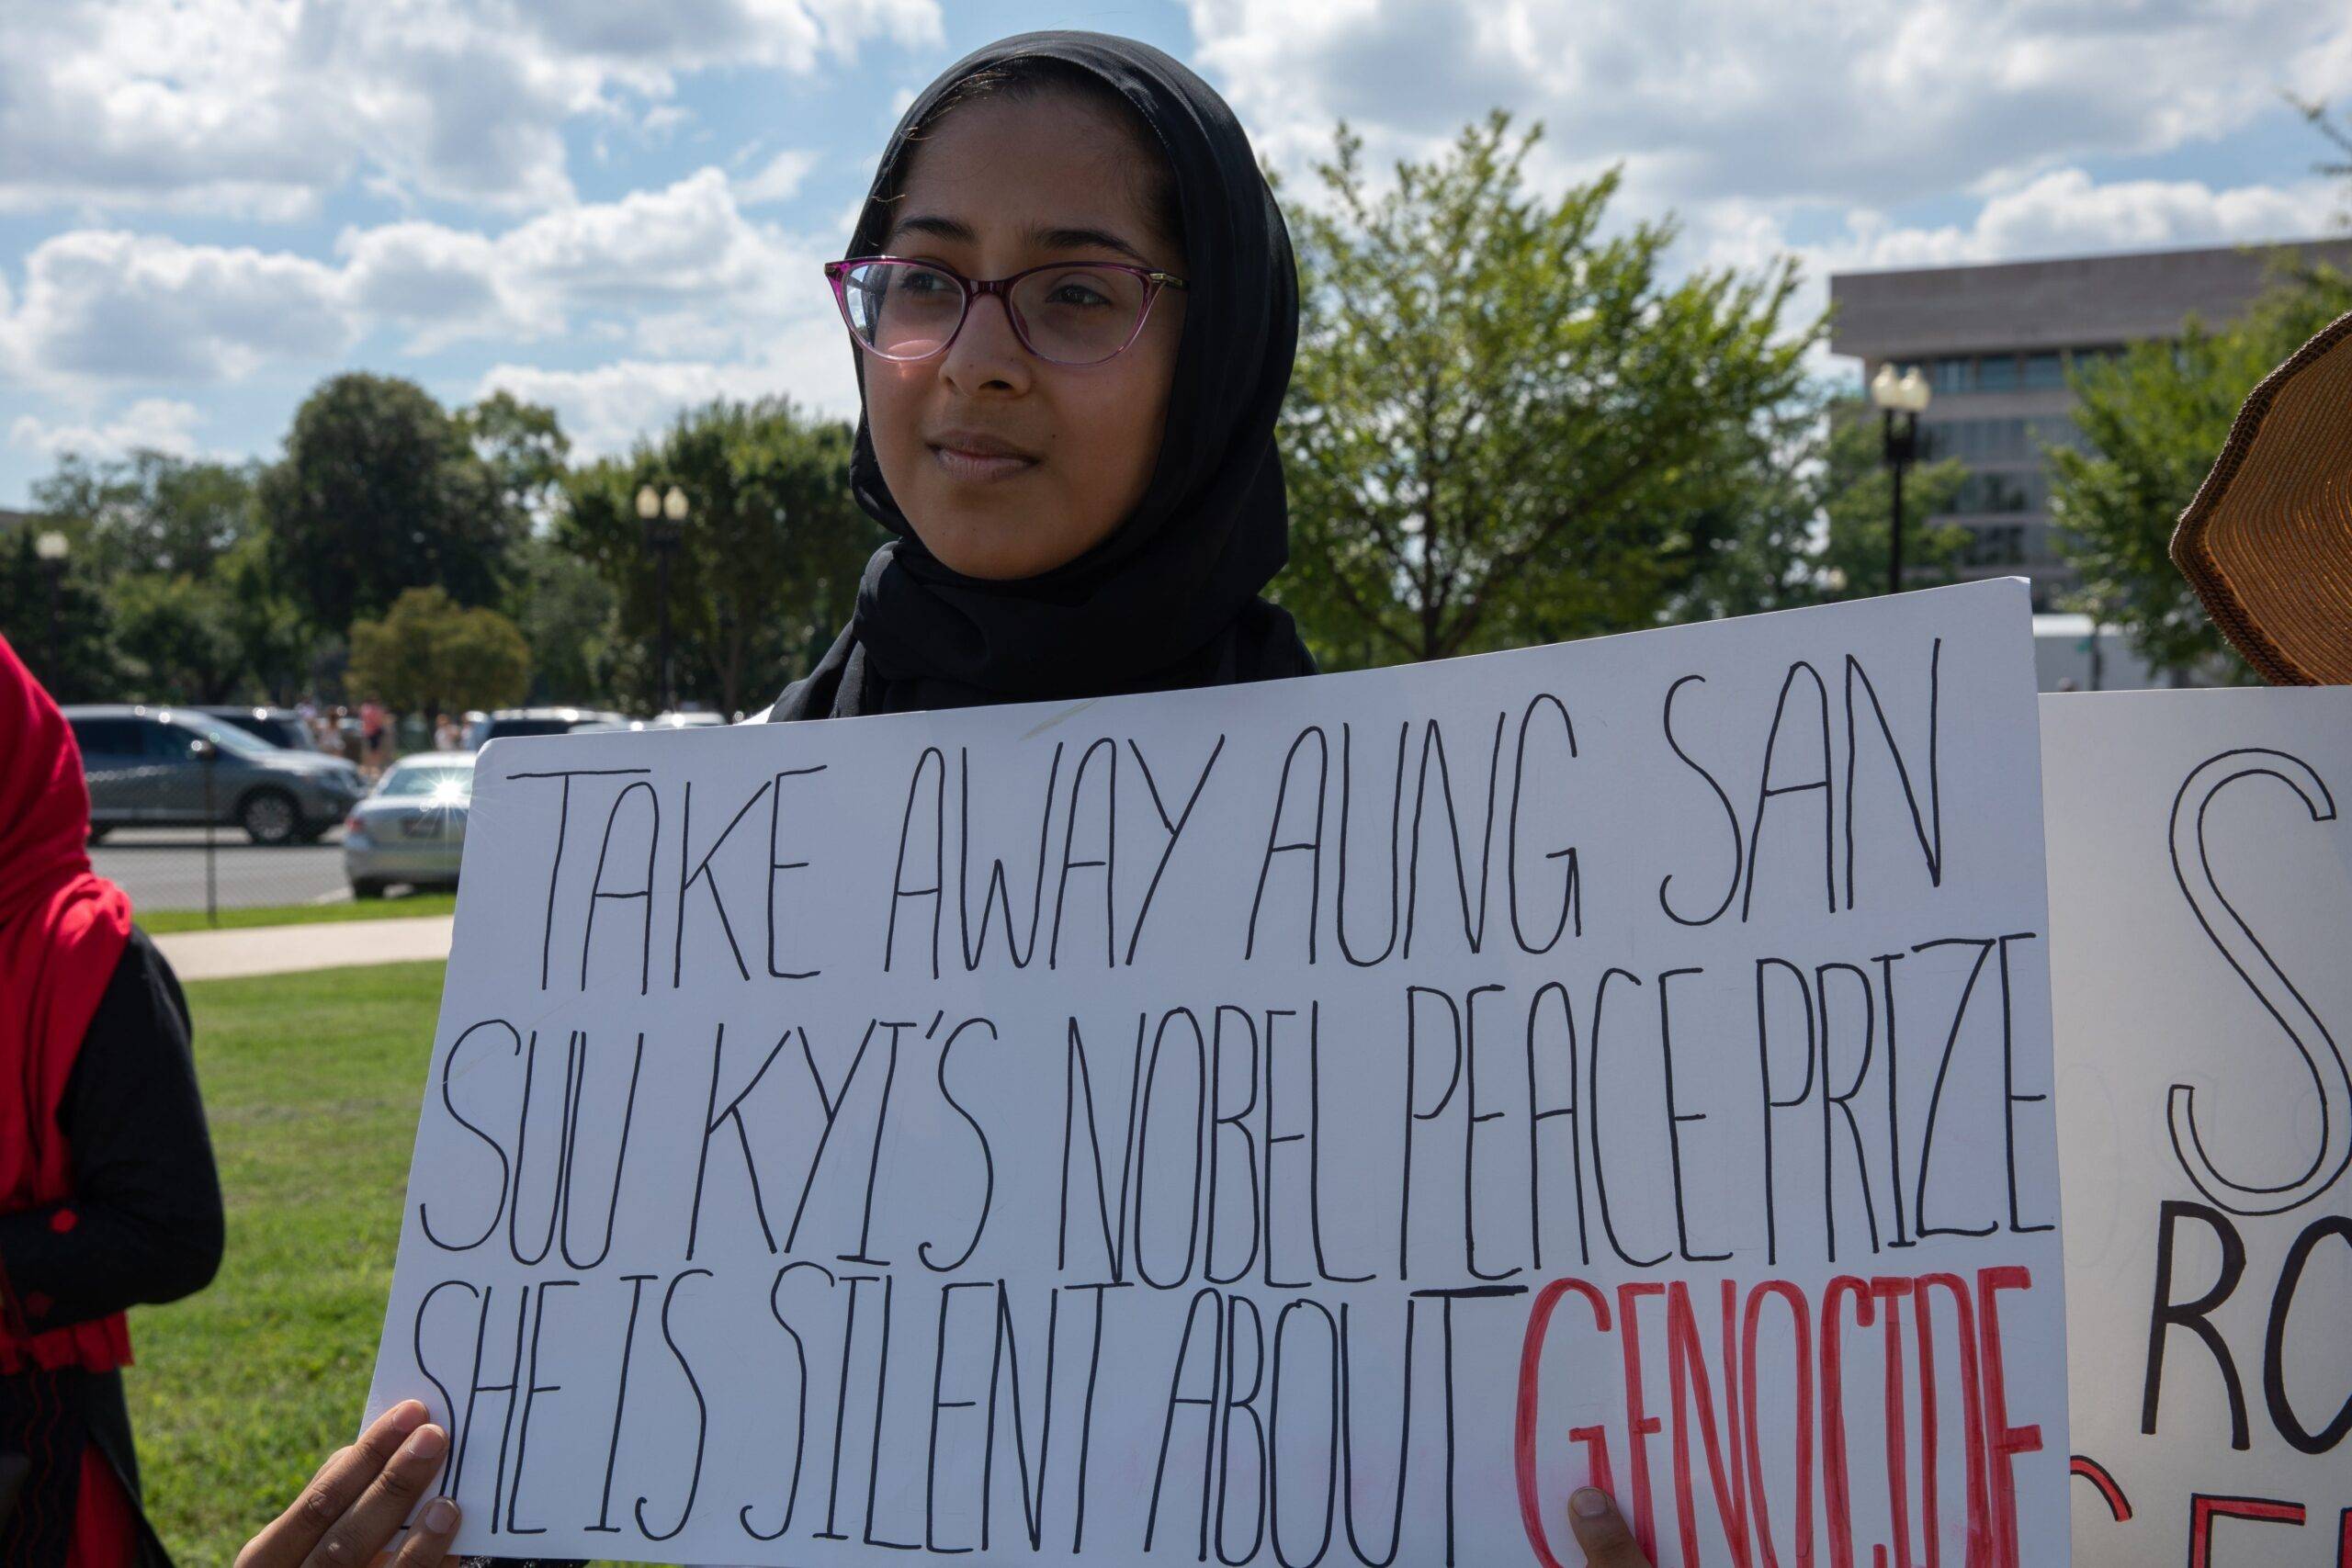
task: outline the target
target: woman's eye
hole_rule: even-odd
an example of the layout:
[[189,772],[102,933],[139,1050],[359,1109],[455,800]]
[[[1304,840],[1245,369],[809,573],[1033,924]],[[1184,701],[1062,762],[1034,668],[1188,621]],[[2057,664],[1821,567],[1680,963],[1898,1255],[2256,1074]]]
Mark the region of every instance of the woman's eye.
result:
[[1049,302],[1058,305],[1093,306],[1107,305],[1110,301],[1088,282],[1072,279],[1065,279],[1057,284],[1049,296]]

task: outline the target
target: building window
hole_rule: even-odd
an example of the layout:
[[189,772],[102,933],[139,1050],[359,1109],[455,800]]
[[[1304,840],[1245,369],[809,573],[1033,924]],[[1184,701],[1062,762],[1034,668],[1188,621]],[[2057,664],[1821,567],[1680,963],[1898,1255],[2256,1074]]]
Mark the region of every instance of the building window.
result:
[[2027,441],[2035,448],[2046,447],[2084,451],[2088,449],[2087,440],[2070,415],[2060,414],[2035,418],[2025,422]]
[[1952,506],[1953,513],[1962,515],[2009,514],[2031,511],[2034,505],[2031,482],[2040,479],[2039,475],[1998,472],[1979,472],[1968,474],[1961,483]]
[[2070,419],[2063,415],[2029,418],[1939,420],[1921,425],[1925,459],[1955,458],[1968,463],[2027,461],[2038,457],[2042,445],[2077,445],[2079,438]]
[[2065,384],[2062,356],[2056,352],[2029,354],[2023,357],[2022,383],[2026,388],[2038,389],[2063,388]]
[[2018,385],[2017,361],[2013,355],[1987,355],[1978,362],[1978,389],[1985,391],[2007,391],[2016,389]]
[[1966,357],[1943,357],[1933,361],[1929,374],[1932,390],[1939,393],[1955,393],[1974,389],[1974,361]]
[[2025,563],[2025,525],[2014,524],[1973,527],[1964,553],[1965,565],[1982,567],[2017,566]]

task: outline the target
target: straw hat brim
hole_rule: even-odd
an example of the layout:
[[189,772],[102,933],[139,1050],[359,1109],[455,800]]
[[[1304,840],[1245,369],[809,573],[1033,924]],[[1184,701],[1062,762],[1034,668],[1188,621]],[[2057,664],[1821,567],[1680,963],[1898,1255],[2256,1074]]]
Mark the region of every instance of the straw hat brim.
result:
[[2222,453],[2175,530],[2169,552],[2224,637],[2266,680],[2275,684],[2352,684],[2352,312],[2329,325],[2261,382],[2242,406]]

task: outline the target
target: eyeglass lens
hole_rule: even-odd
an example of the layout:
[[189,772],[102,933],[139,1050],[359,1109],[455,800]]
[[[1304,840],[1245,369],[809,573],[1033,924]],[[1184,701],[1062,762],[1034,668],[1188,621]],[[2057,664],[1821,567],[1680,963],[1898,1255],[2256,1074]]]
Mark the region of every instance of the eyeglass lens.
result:
[[[1035,272],[1020,279],[1011,290],[1011,307],[1033,350],[1049,360],[1070,365],[1094,364],[1116,355],[1136,334],[1144,312],[1148,287],[1143,278],[1123,272],[1075,264]],[[868,347],[889,358],[918,359],[937,353],[960,325],[966,304],[965,289],[956,276],[915,263],[865,263],[845,272],[843,294],[852,328]]]

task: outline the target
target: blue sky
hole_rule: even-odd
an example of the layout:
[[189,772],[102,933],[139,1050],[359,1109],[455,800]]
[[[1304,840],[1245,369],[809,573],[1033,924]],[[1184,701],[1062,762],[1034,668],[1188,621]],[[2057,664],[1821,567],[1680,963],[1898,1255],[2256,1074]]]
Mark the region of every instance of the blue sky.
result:
[[2280,95],[2352,102],[2352,8],[2290,0],[1125,0],[1118,5],[923,0],[42,0],[0,7],[0,506],[18,505],[64,450],[109,455],[136,445],[229,458],[275,453],[293,407],[322,377],[350,367],[411,376],[453,405],[503,387],[557,407],[583,451],[610,451],[704,397],[785,392],[835,413],[852,408],[849,353],[820,276],[901,106],[944,65],[989,39],[1041,27],[1098,28],[1159,43],[1223,90],[1295,195],[1343,116],[1380,160],[1427,153],[1496,104],[1547,127],[1531,172],[1547,189],[1623,164],[1619,220],[1679,213],[1678,266],[1758,266],[1794,252],[1817,310],[1830,270],[2317,236],[2346,224],[2345,200],[2311,172],[2327,150]]

